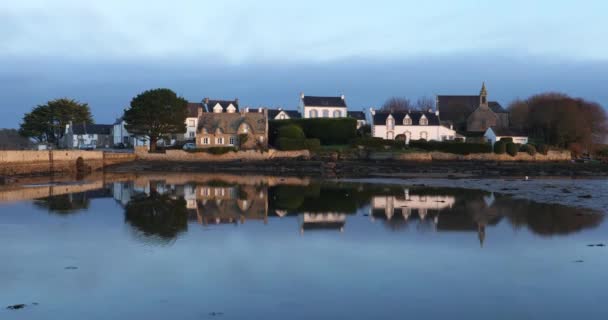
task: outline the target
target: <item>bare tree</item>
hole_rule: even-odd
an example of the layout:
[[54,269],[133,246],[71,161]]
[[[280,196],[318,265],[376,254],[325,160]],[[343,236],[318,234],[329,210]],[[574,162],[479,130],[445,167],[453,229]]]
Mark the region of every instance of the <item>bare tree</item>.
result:
[[407,111],[412,109],[412,104],[410,100],[404,97],[393,97],[389,99],[388,99],[383,105],[381,109],[383,111]]
[[414,106],[415,109],[418,110],[423,111],[427,111],[434,108],[435,106],[435,100],[432,98],[425,96],[418,98]]

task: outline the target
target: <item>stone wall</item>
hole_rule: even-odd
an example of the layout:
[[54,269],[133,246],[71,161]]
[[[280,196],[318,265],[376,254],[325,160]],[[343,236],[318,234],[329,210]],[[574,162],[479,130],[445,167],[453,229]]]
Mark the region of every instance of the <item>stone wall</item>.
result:
[[131,161],[135,160],[135,155],[126,153],[105,153],[101,151],[64,150],[42,151],[0,151],[0,176],[47,174],[51,172],[72,172],[76,171],[76,163],[79,158],[83,159],[85,165],[92,170],[97,170],[108,165]]
[[272,149],[265,152],[250,150],[234,152],[228,152],[224,154],[216,155],[205,152],[188,152],[181,150],[167,150],[166,153],[148,153],[144,148],[137,148],[136,153],[137,159],[149,161],[171,161],[212,162],[235,161],[260,161],[274,159],[280,159],[301,158],[310,159],[310,153],[308,150],[293,151],[280,151]]
[[512,161],[537,162],[560,161],[570,161],[572,157],[570,151],[564,151],[549,151],[547,155],[545,155],[538,153],[533,156],[523,152],[520,152],[514,157],[507,154],[483,153],[466,155],[461,155],[439,152],[431,152],[427,153],[421,152],[400,154],[382,153],[370,154],[370,158],[376,160],[384,159],[410,161],[500,161],[507,162]]

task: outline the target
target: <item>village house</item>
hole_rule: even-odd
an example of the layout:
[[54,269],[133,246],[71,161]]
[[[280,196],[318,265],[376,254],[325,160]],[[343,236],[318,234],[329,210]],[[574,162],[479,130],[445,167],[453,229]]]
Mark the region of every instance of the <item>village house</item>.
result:
[[256,113],[249,110],[238,111],[238,100],[230,102],[217,100],[211,100],[205,99],[205,106],[214,112],[204,112],[199,105],[196,144],[197,148],[222,147],[237,147],[241,149],[266,148],[268,141],[268,114],[267,109],[259,108]]
[[301,116],[299,112],[295,110],[285,110],[281,108],[277,108],[279,109],[268,109],[268,116],[269,120],[282,120],[297,119],[301,118]]
[[126,121],[122,118],[118,118],[113,125],[112,133],[113,139],[113,147],[121,147],[126,148],[128,147],[149,146],[149,140],[144,137],[138,137],[128,132],[126,128]]
[[113,125],[93,124],[88,124],[84,123],[80,124],[73,124],[71,123],[66,125],[64,136],[62,140],[61,146],[68,149],[85,149],[108,148],[112,146],[113,139],[112,135]]
[[366,116],[364,112],[362,111],[347,111],[347,116],[350,118],[356,119],[357,123],[357,127],[356,128],[358,129],[367,124]]
[[502,128],[509,128],[509,114],[497,101],[488,101],[488,92],[484,82],[478,95],[438,95],[436,101],[436,106],[444,121],[450,121],[453,125],[455,129],[461,132],[476,133],[483,134],[489,127]]
[[196,134],[198,126],[198,120],[204,111],[205,113],[205,107],[203,103],[195,103],[189,102],[187,105],[188,112],[186,120],[185,119],[186,125],[186,132],[184,135],[184,140],[194,142],[196,138]]
[[516,131],[512,129],[500,128],[488,128],[484,134],[485,140],[493,145],[497,142],[502,140],[506,138],[511,138],[513,143],[520,144],[528,144],[528,136],[522,133]]
[[347,116],[347,106],[344,95],[337,97],[306,96],[301,92],[300,101],[298,108],[303,118],[342,118]]
[[442,125],[439,116],[439,112],[411,111],[392,112],[376,111],[372,108],[370,110],[372,117],[372,136],[389,140],[402,139],[407,145],[411,140],[442,141],[454,140],[458,135],[452,128]]

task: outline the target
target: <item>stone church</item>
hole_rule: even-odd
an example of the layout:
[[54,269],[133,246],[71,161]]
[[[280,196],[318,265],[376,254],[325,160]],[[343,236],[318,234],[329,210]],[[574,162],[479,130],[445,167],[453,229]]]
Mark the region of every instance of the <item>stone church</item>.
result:
[[457,131],[471,133],[484,133],[489,127],[502,128],[509,128],[509,114],[497,101],[488,101],[488,92],[484,82],[479,95],[438,95],[436,100],[438,109],[441,115],[441,120],[450,122]]

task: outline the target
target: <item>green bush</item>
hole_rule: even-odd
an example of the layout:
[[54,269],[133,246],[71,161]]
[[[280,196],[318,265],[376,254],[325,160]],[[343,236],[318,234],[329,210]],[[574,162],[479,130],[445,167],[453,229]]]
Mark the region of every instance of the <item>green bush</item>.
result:
[[313,119],[294,119],[275,121],[277,120],[269,121],[269,141],[271,145],[276,145],[278,139],[281,138],[279,131],[281,127],[292,125],[296,125],[300,127],[308,139],[318,139],[322,145],[338,145],[347,144],[353,139],[357,137],[356,123],[356,119],[348,118],[315,118]]
[[526,144],[522,144],[519,150],[521,152],[525,152],[532,156],[536,155],[537,151],[534,145]]
[[539,144],[537,148],[537,151],[542,154],[545,155],[547,155],[549,150],[549,146],[545,144]]
[[513,157],[516,156],[519,151],[519,148],[517,144],[511,142],[506,144],[506,149],[507,153]]
[[506,152],[506,143],[501,140],[502,141],[497,141],[494,145],[493,149],[494,153],[499,154],[505,154]]
[[405,143],[403,141],[391,140],[387,140],[380,138],[369,137],[367,138],[359,138],[351,140],[350,145],[356,147],[361,146],[371,148],[382,148],[386,146],[399,148],[401,147],[405,147]]
[[475,153],[489,153],[493,151],[490,145],[486,143],[467,143],[452,141],[434,141],[416,140],[412,140],[409,144],[410,147],[428,151],[439,151],[449,153],[465,155]]
[[278,129],[278,138],[299,139],[305,139],[306,137],[302,129],[302,128],[297,125],[293,124],[283,126]]
[[320,141],[317,139],[299,139],[279,138],[277,142],[277,148],[284,151],[299,150],[308,150],[315,151],[320,148]]
[[501,141],[503,141],[505,143],[513,143],[513,138],[511,137],[504,137],[506,138],[501,138],[500,142]]

